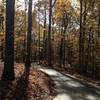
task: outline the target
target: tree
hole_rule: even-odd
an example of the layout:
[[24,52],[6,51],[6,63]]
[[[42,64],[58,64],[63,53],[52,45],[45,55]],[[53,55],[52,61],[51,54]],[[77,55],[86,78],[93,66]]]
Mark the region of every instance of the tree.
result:
[[3,80],[7,80],[11,81],[15,79],[14,70],[14,17],[15,11],[14,10],[15,0],[6,0],[6,30],[5,45],[5,56],[4,61],[5,59],[4,66],[4,71],[2,77]]
[[52,20],[51,22],[52,16],[52,0],[48,0],[50,1],[49,4],[49,20],[48,33],[48,50],[47,48],[48,52],[48,66],[51,66],[52,64],[51,51],[51,26]]
[[32,27],[32,0],[29,0],[29,4],[28,13],[28,28],[27,41],[27,46],[26,57],[26,61],[25,65],[26,67],[30,67],[31,65],[31,42],[32,38],[31,40]]
[[[39,48],[38,53],[38,58],[40,64],[40,33],[41,29],[40,25],[41,27],[40,22],[40,14],[38,13],[38,20],[39,20],[38,27],[38,50]],[[39,13],[40,11],[40,9],[41,3],[39,3],[38,7],[38,11]]]
[[79,42],[79,65],[82,71],[83,71],[82,67],[83,69],[82,65],[83,67],[83,57],[82,59],[83,55],[82,57],[83,53],[84,45],[83,40],[84,42],[83,37],[83,19],[82,21],[83,17],[83,0],[80,0],[80,29]]
[[46,16],[47,11],[46,13],[47,4],[46,0],[45,0],[44,9],[44,24],[43,28],[44,26],[43,37],[43,58],[44,60],[46,56],[45,56],[47,51],[46,50],[47,45],[46,44],[45,42],[47,37],[46,36],[46,29],[47,17],[46,19],[47,15]]
[[24,39],[24,51],[25,51],[23,55],[23,61],[25,62],[26,50],[26,32],[27,20],[26,21],[27,15],[26,16],[27,12],[27,2],[29,1],[25,0],[24,0],[25,6],[24,5],[25,9],[24,7],[25,15],[25,31],[24,36],[25,34]]
[[66,30],[68,25],[68,21],[71,19],[68,19],[69,15],[69,12],[71,12],[70,8],[71,10],[71,2],[68,0],[64,1],[58,0],[55,8],[54,15],[55,22],[59,28],[59,32],[61,36],[60,40],[59,51],[59,65],[62,66],[62,64],[65,68],[66,56],[66,37],[67,35],[66,32],[67,34]]

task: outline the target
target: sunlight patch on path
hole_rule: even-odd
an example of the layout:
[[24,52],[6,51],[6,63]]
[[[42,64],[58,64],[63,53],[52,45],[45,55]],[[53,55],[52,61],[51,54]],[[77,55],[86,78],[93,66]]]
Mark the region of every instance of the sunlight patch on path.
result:
[[87,100],[96,100],[96,98],[92,95],[88,95],[86,96]]
[[69,95],[65,94],[60,94],[56,96],[53,100],[72,100]]
[[40,68],[40,70],[50,75],[55,76],[59,76],[57,75],[61,74],[56,71],[51,69],[44,69]]

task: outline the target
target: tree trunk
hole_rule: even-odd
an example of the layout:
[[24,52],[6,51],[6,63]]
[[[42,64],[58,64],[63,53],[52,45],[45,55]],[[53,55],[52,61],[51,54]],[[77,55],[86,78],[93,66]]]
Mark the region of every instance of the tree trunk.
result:
[[84,10],[83,23],[83,28],[82,41],[82,45],[83,43],[82,48],[82,70],[85,74],[87,71],[87,66],[86,62],[88,61],[84,61],[87,59],[85,58],[86,56],[85,57],[86,53],[85,49],[86,51],[85,46],[85,42],[86,36],[85,38],[86,34],[86,26],[87,12],[87,1],[85,0],[84,3]]
[[49,7],[49,21],[48,34],[48,66],[52,66],[52,62],[51,53],[51,24],[52,12],[52,0],[48,0],[50,1],[49,4],[50,2]]
[[14,70],[14,17],[15,11],[14,10],[15,0],[6,0],[6,30],[5,45],[5,56],[4,60],[5,58],[4,67],[4,71],[2,77],[3,80],[7,80],[11,81],[15,79]]
[[82,67],[83,69],[83,60],[82,56],[83,52],[83,13],[82,15],[83,11],[83,0],[80,0],[80,28],[79,41],[79,68],[82,72],[83,71]]
[[26,60],[25,66],[27,67],[31,67],[31,44],[32,40],[31,42],[32,38],[31,40],[32,27],[32,0],[29,0],[29,4],[28,13],[28,28],[27,41],[27,47]]
[[38,22],[39,27],[38,38],[38,49],[39,47],[38,56],[38,60],[40,64],[40,55],[41,57],[40,52],[40,34],[41,30],[40,21],[40,19],[38,15],[39,23]]
[[46,49],[45,43],[46,39],[46,21],[47,23],[46,16],[46,3],[44,7],[45,8],[44,15],[44,25],[43,38],[43,58],[45,61],[45,57],[47,56],[45,56],[47,52]]
[[24,36],[24,46],[23,51],[24,49],[23,56],[23,62],[25,62],[26,52],[26,31],[27,23],[27,19],[26,21],[27,15],[26,16],[27,12],[27,0],[24,0],[25,6],[24,11],[25,9],[25,29],[24,33],[25,31]]
[[98,3],[98,18],[97,16],[98,20],[98,36],[100,39],[100,7]]

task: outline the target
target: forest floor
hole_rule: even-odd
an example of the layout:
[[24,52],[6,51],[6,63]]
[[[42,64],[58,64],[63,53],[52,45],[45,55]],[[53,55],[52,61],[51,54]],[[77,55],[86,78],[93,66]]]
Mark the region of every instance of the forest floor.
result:
[[54,91],[55,91],[53,100],[100,100],[100,88],[98,87],[96,87],[90,84],[84,80],[79,80],[81,79],[76,78],[69,74],[64,74],[59,71],[56,70],[51,68],[45,67],[38,65],[33,65],[35,68],[44,72],[50,76],[51,76],[51,77],[55,84]]
[[[97,87],[93,85],[89,84],[89,82],[92,83],[94,83],[94,78],[92,82],[91,82],[89,78],[88,80],[85,76],[85,78],[82,76],[74,72],[74,69],[73,71],[69,69],[69,72],[67,69],[67,73],[64,69],[56,69],[50,68],[46,66],[44,68],[44,65],[39,65],[36,63],[34,63],[30,69],[25,69],[24,65],[22,64],[15,64],[15,74],[16,78],[13,82],[9,83],[0,81],[0,100],[100,100],[100,87]],[[3,63],[0,63],[0,77],[1,77],[3,70]],[[96,82],[98,81],[96,80],[95,80]]]
[[[30,68],[30,70],[26,70],[23,64],[15,64],[15,73],[16,79],[12,82],[6,82],[0,81],[0,100],[52,100],[52,98],[53,98],[51,93],[53,93],[52,90],[53,84],[54,86],[53,82],[49,76],[45,73],[41,71],[37,70],[33,68]],[[3,70],[3,65],[4,64],[0,63],[0,77],[1,77]]]

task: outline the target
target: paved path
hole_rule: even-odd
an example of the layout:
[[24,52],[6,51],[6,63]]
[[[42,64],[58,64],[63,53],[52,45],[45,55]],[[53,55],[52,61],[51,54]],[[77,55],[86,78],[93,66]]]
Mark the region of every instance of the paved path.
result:
[[46,68],[39,66],[33,66],[39,70],[43,71],[44,72],[50,76],[51,76],[51,77],[54,81],[56,85],[55,87],[56,95],[54,99],[52,100],[100,100],[100,89],[87,84],[88,83],[85,83],[74,78],[67,75],[64,75],[53,69]]

